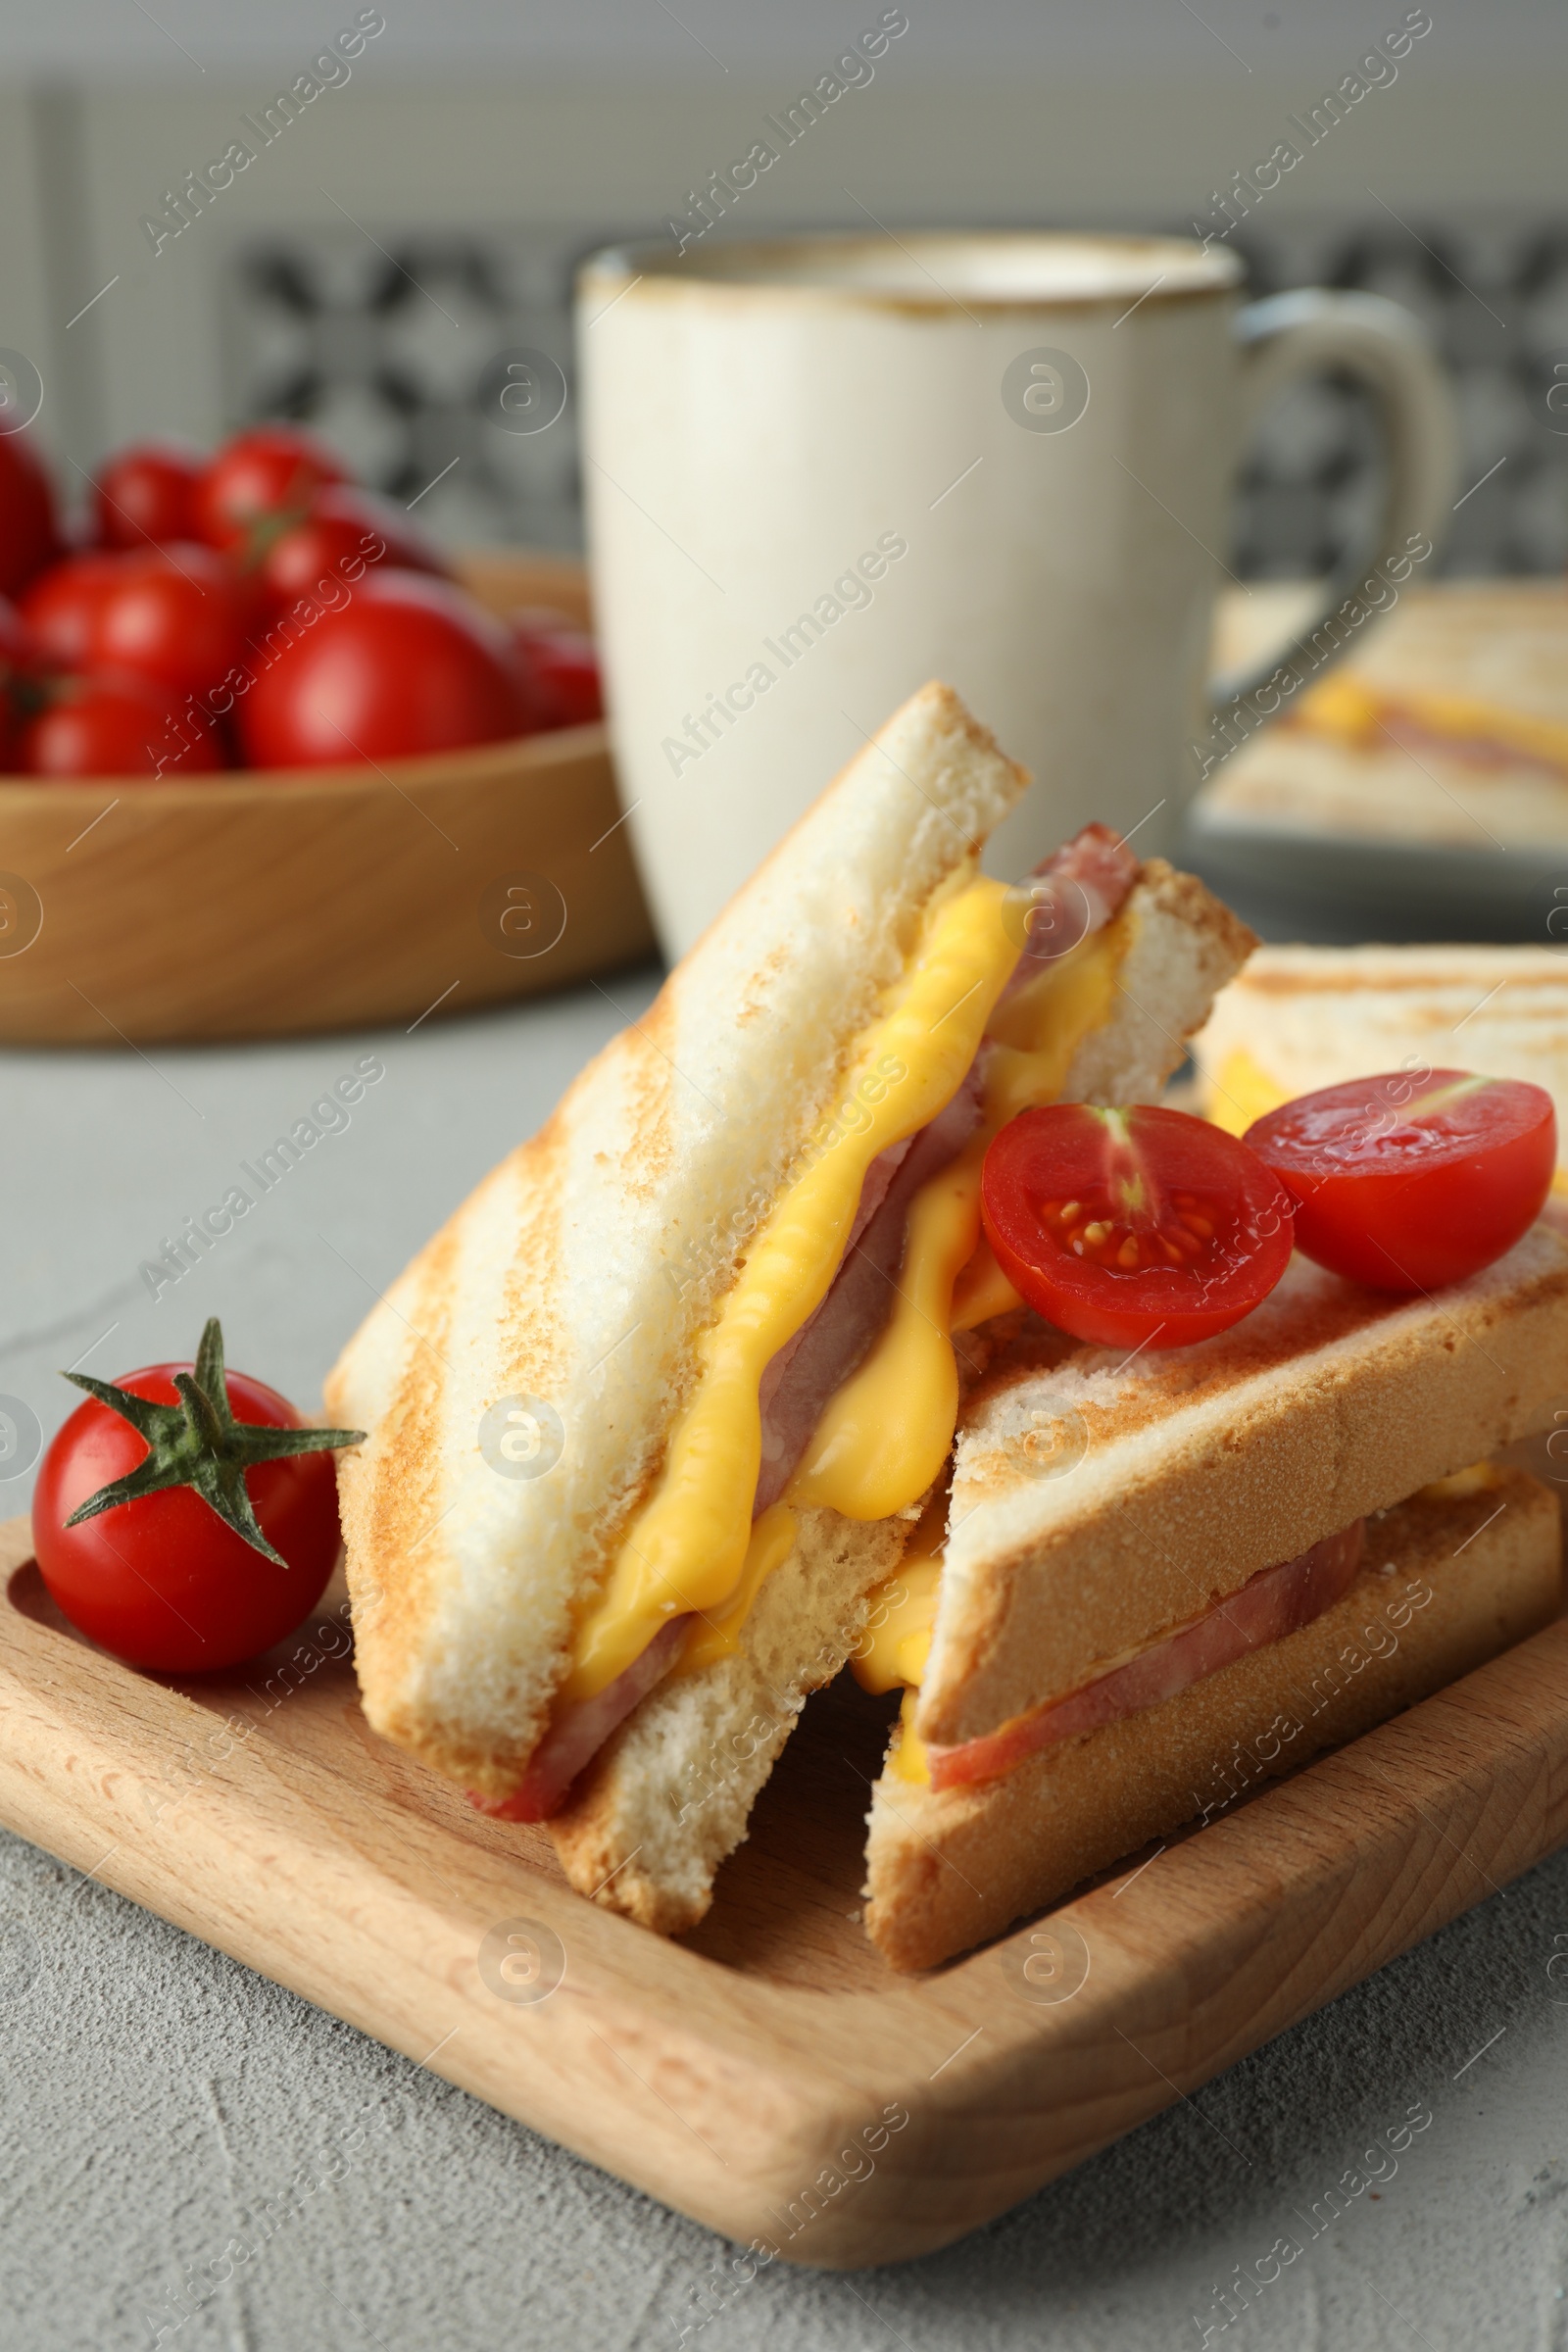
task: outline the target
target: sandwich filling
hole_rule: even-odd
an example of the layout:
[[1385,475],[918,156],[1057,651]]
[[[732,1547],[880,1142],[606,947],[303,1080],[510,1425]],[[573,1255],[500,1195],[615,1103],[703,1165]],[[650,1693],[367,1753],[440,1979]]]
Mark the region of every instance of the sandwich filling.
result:
[[840,1109],[817,1130],[699,1347],[699,1378],[671,1434],[659,1483],[626,1531],[600,1598],[584,1617],[552,1721],[514,1796],[484,1808],[514,1819],[544,1820],[616,1726],[666,1674],[707,1664],[733,1647],[757,1591],[790,1551],[796,1507],[826,1504],[857,1520],[881,1520],[911,1508],[939,1476],[951,1446],[959,1396],[952,1334],[1020,1302],[980,1237],[980,1169],[991,1136],[1021,1109],[1057,1099],[1082,1040],[1109,1016],[1127,934],[1122,912],[1139,861],[1105,827],[1092,826],[1043,863],[1029,886],[1012,890],[964,866],[934,899],[912,956],[882,1015],[854,1042]]
[[941,1789],[996,1780],[1048,1746],[1155,1706],[1254,1650],[1299,1630],[1337,1602],[1354,1579],[1364,1554],[1365,1522],[1357,1520],[1290,1560],[1257,1571],[1240,1588],[1126,1657],[1106,1664],[1083,1685],[1004,1725],[996,1732],[955,1746],[921,1742],[913,1721],[940,1602],[941,1522],[934,1510],[935,1532],[921,1526],[899,1572],[872,1595],[872,1632],[852,1665],[863,1688],[876,1692],[906,1686],[899,1736],[888,1764],[894,1777]]

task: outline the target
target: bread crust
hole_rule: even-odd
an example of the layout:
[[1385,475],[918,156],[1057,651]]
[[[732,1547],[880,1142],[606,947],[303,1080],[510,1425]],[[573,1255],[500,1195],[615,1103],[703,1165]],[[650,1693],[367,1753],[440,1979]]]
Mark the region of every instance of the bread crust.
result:
[[1494,1489],[1455,1501],[1414,1497],[1369,1525],[1367,1565],[1346,1595],[1304,1629],[1250,1654],[1157,1706],[1047,1750],[1003,1779],[977,1788],[938,1791],[883,1774],[873,1792],[867,1858],[867,1935],[898,1970],[927,1969],[992,1936],[1149,1842],[1220,1809],[1236,1795],[1405,1708],[1551,1621],[1561,1606],[1561,1539],[1555,1495],[1520,1469],[1505,1470]]
[[1545,1426],[1568,1388],[1568,1240],[1540,1224],[1497,1264],[1429,1299],[1370,1293],[1297,1258],[1273,1296],[1231,1331],[1187,1348],[1137,1353],[1077,1346],[1032,1318],[967,1400],[960,1422],[940,1610],[917,1723],[923,1740],[957,1745],[1063,1694],[1270,1566],[1419,1487]]

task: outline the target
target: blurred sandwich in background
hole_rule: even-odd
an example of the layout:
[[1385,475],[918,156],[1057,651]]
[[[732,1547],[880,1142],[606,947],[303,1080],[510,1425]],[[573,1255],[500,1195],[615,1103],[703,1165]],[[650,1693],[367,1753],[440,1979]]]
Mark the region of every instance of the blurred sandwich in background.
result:
[[[1342,662],[1214,772],[1199,801],[1203,819],[1467,847],[1568,842],[1568,589],[1554,581],[1466,581],[1409,589],[1390,615],[1367,627]],[[1298,586],[1262,586],[1223,600],[1216,652],[1221,668],[1239,668],[1303,618],[1311,594]]]

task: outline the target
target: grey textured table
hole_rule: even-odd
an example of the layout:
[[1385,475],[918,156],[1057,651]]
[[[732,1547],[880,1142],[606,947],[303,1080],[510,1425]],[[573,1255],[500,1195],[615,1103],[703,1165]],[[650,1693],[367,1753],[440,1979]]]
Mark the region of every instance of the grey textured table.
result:
[[[448,2352],[493,2346],[674,2347],[711,2302],[694,2306],[722,2243],[24,1843],[0,1839],[0,1951],[6,2347],[349,2348]],[[1568,1856],[1561,1856],[1054,2187],[941,2256],[853,2279],[768,2268],[685,2341],[718,2352],[740,2347],[1163,2347],[1223,2341],[1266,2347],[1568,2345]],[[0,1056],[4,1133],[0,1388],[29,1404],[49,1433],[74,1401],[57,1369],[77,1360],[106,1375],[190,1350],[206,1314],[221,1313],[232,1359],[314,1406],[326,1364],[373,1297],[472,1181],[540,1118],[618,1015],[593,989],[552,1004],[393,1034],[256,1049]],[[342,1132],[326,1136],[199,1266],[152,1299],[140,1265],[367,1052],[385,1065]],[[1216,2293],[1285,2236],[1303,2250],[1229,2323]],[[180,2324],[172,2295],[237,2238],[256,2250]],[[1363,2166],[1363,2151],[1415,2107],[1432,2118],[1403,2153]],[[647,974],[609,982],[615,1004],[634,1013],[654,985]],[[0,1484],[0,1509],[25,1508],[28,1480]]]

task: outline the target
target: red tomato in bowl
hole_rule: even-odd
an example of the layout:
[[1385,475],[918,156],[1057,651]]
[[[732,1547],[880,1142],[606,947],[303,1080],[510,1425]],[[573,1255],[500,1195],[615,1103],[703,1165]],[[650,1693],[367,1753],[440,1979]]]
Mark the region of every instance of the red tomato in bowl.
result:
[[437,552],[394,506],[355,488],[333,486],[317,491],[306,513],[272,539],[258,560],[255,572],[270,610],[328,589],[334,582],[356,583],[371,564],[443,575],[447,568]]
[[982,1174],[982,1216],[997,1260],[1026,1301],[1059,1328],[1086,1342],[1165,1348],[1189,1344],[1229,1328],[1264,1299],[1285,1271],[1293,1248],[1290,1206],[1278,1181],[1249,1148],[1201,1119],[1156,1105],[1115,1109],[1065,1102],[1023,1112],[1001,1130],[987,1152]]
[[0,432],[0,595],[14,596],[43,567],[58,558],[62,544],[50,480],[24,431]]
[[64,669],[131,671],[162,683],[179,694],[207,695],[241,657],[244,643],[242,597],[226,564],[208,548],[184,541],[170,547],[86,554],[55,565],[32,584],[23,601],[22,612],[45,660]]
[[1556,1122],[1551,1097],[1533,1084],[1441,1069],[1388,1073],[1324,1089],[1290,1102],[1253,1124],[1244,1140],[1267,1164],[1294,1199],[1297,1247],[1318,1263],[1366,1286],[1400,1293],[1427,1292],[1466,1278],[1503,1255],[1533,1223],[1546,1200],[1556,1162]]
[[505,630],[461,589],[428,575],[382,567],[367,572],[341,607],[309,623],[260,672],[236,711],[245,758],[255,767],[329,764],[418,755],[490,742],[525,732],[528,723]]
[[182,441],[154,439],[128,446],[106,464],[96,479],[93,506],[99,544],[106,549],[138,549],[150,542],[156,544],[196,539],[194,493],[207,462],[200,451]]
[[[56,1605],[81,1632],[134,1666],[179,1674],[226,1668],[261,1653],[290,1634],[315,1606],[333,1569],[339,1545],[335,1478],[330,1451],[309,1450],[247,1467],[242,1476],[255,1517],[280,1562],[257,1549],[187,1484],[118,1502],[72,1528],[64,1523],[80,1504],[147,1460],[149,1441],[116,1410],[93,1396],[72,1413],[45,1452],[33,1500],[32,1525],[37,1563]],[[298,1430],[301,1420],[285,1396],[257,1380],[229,1371],[225,1391],[234,1422],[270,1429]],[[195,1370],[189,1362],[146,1366],[116,1385],[129,1396],[168,1406],[180,1401],[172,1375]],[[320,1432],[336,1444],[358,1434]]]
[[287,424],[267,424],[247,429],[232,437],[208,463],[194,492],[194,517],[198,534],[212,546],[224,550],[242,548],[259,519],[287,510],[305,511],[318,488],[347,480],[346,469],[327,445],[306,430]]
[[15,769],[20,761],[20,738],[33,694],[36,650],[29,632],[13,603],[0,596],[0,773]]
[[226,764],[218,731],[204,713],[149,679],[130,674],[102,673],[53,683],[47,704],[22,725],[15,749],[20,770],[37,777],[65,779],[94,776],[154,779],[165,774],[184,776],[220,770]]
[[524,612],[512,615],[511,628],[534,726],[541,731],[589,723],[604,716],[602,678],[595,639],[564,616]]

